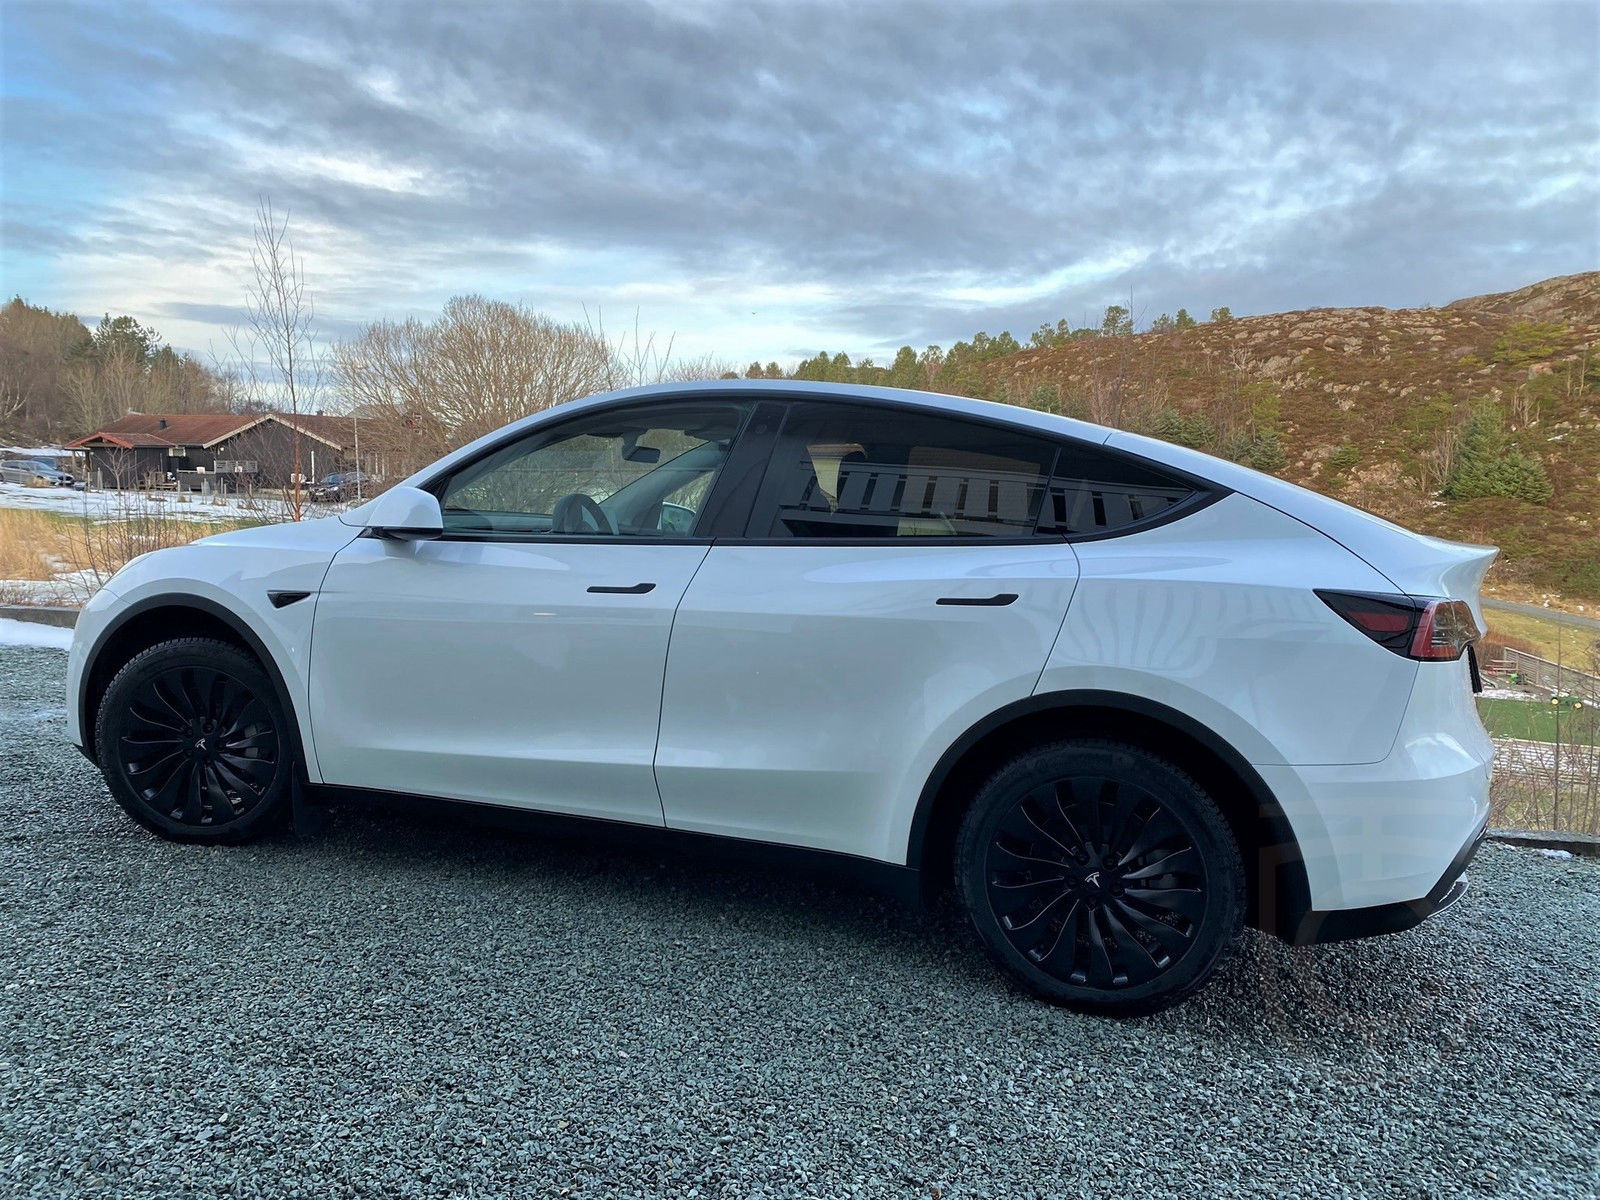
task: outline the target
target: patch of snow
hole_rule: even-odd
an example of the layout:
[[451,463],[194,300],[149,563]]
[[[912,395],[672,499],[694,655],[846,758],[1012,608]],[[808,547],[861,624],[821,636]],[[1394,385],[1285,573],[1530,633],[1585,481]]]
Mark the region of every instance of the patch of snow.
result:
[[[275,498],[211,497],[190,493],[122,491],[77,491],[66,488],[36,488],[0,482],[0,507],[53,512],[102,520],[126,519],[157,511],[172,519],[208,523],[251,521],[270,523],[288,519],[287,504]],[[340,512],[343,506],[306,504],[302,505],[305,520]]]
[[49,580],[0,580],[0,603],[21,604],[40,606],[70,606],[79,604],[99,589],[100,581],[93,571],[64,572]]
[[1573,853],[1564,849],[1546,848],[1540,848],[1538,851],[1541,855],[1549,859],[1564,860],[1575,858]]
[[1526,692],[1510,688],[1486,687],[1480,694],[1483,698],[1528,701],[1537,701],[1538,697]]
[[1494,770],[1499,773],[1542,776],[1559,770],[1570,777],[1600,770],[1600,751],[1592,752],[1585,746],[1568,746],[1560,748],[1554,743],[1523,739],[1495,738]]
[[73,630],[45,624],[0,617],[0,646],[39,647],[65,650],[69,648],[73,637]]

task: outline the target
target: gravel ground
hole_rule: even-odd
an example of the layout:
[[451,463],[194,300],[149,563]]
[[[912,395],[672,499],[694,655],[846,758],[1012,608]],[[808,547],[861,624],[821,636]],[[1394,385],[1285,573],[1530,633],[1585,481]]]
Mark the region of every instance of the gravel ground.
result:
[[8,1196],[719,1196],[1000,1197],[1140,1195],[1592,1196],[1600,1191],[1600,864],[1489,845],[1474,868],[1475,889],[1451,914],[1401,937],[1295,953],[1254,934],[1203,995],[1159,1017],[1121,1024],[1049,1009],[1006,989],[951,914],[924,917],[841,881],[630,850],[341,811],[317,838],[218,851],[165,845],[125,820],[64,736],[60,651],[0,648],[0,907],[6,933],[0,1024],[0,1194]]

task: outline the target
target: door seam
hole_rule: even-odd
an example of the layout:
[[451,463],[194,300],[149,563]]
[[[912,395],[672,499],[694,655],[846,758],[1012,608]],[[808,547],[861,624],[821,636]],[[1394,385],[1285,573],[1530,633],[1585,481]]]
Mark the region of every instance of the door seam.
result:
[[316,723],[313,710],[314,645],[317,627],[317,614],[327,579],[337,558],[359,539],[361,535],[359,530],[331,555],[318,578],[316,590],[311,597],[312,603],[311,617],[306,642],[305,665],[305,727],[309,735],[309,746],[304,747],[307,759],[306,765],[308,781],[318,784],[322,783],[322,773],[316,749]]
[[695,568],[681,593],[679,599],[674,608],[668,631],[667,642],[662,664],[662,676],[658,706],[657,733],[652,752],[651,771],[660,809],[663,828],[668,828],[667,817],[657,769],[664,721],[667,678],[670,666],[671,644],[678,614],[700,571],[717,545],[718,539],[713,539],[706,547],[700,563]]
[[1064,544],[1074,559],[1075,573],[1074,580],[1055,635],[1040,666],[1029,692],[1030,696],[1037,694],[1044,674],[1048,668],[1065,627],[1065,622],[1070,612],[1071,603],[1075,600],[1078,587],[1082,584],[1083,576],[1082,559],[1069,541]]

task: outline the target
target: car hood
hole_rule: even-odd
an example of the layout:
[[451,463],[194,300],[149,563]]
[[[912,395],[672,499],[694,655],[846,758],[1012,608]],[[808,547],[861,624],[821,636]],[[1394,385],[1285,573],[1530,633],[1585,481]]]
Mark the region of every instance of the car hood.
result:
[[191,545],[202,547],[277,547],[303,549],[326,548],[331,554],[350,542],[353,533],[350,528],[334,517],[324,517],[296,522],[285,522],[249,527],[213,535],[198,540]]

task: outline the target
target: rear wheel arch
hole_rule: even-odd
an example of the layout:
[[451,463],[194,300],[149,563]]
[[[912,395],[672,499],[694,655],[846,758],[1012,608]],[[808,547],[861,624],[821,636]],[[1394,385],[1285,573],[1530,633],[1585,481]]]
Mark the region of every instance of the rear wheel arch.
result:
[[213,638],[236,646],[256,660],[271,681],[277,700],[287,717],[293,752],[303,766],[305,762],[296,715],[283,674],[262,640],[242,617],[221,604],[199,596],[166,594],[147,598],[127,607],[100,635],[88,654],[78,697],[80,722],[87,754],[93,759],[98,751],[94,743],[99,703],[119,670],[141,652],[157,644],[174,639],[196,637]]
[[1226,817],[1246,864],[1247,922],[1281,936],[1291,935],[1310,908],[1309,886],[1298,842],[1280,804],[1262,779],[1238,751],[1210,729],[1181,712],[1141,697],[1105,691],[1082,690],[1041,694],[1007,706],[974,725],[945,752],[922,789],[908,840],[907,865],[920,870],[927,891],[943,888],[950,880],[955,842],[962,815],[983,783],[1006,763],[1029,750],[1066,739],[1095,738],[1119,742],[1160,755],[1194,778],[1213,798]]

